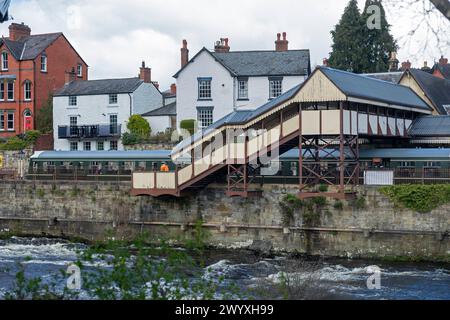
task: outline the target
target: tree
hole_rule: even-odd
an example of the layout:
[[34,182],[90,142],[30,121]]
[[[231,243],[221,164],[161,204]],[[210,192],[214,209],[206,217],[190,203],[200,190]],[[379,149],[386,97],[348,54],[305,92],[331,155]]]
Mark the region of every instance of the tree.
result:
[[363,30],[360,11],[359,10],[357,0],[351,0],[345,9],[343,14],[338,24],[336,25],[335,30],[331,31],[333,41],[332,50],[329,61],[330,66],[334,68],[358,73],[362,71],[366,57],[363,57],[363,51],[361,46]]
[[51,133],[53,130],[53,96],[49,95],[48,99],[44,102],[40,109],[38,109],[36,116],[36,128],[43,134]]
[[143,140],[148,139],[151,133],[151,128],[147,120],[142,117],[142,116],[138,115],[134,115],[132,116],[131,116],[128,122],[127,127],[131,135],[134,135],[138,137]]
[[196,121],[192,119],[188,119],[186,120],[182,120],[180,123],[180,128],[185,130],[189,132],[192,136],[194,134],[195,130],[195,125]]
[[[385,12],[380,0],[367,0],[365,5],[364,12],[361,14],[358,8],[358,4],[356,0],[351,0],[346,8],[340,21],[332,33],[333,41],[332,51],[329,61],[332,67],[357,73],[365,73],[384,72],[388,70],[388,63],[391,51],[396,51],[397,46],[393,37],[390,33],[390,26],[387,21],[385,16]],[[373,14],[367,9],[374,4],[379,7],[381,16],[379,25],[374,28],[369,28],[368,22]]]
[[[397,51],[397,44],[390,32],[390,26],[386,18],[386,14],[383,6],[381,0],[366,0],[364,11],[361,16],[362,20],[366,25],[363,42],[363,57],[367,58],[363,66],[361,72],[368,73],[385,72],[389,70],[389,61],[391,52]],[[373,14],[369,9],[374,5],[379,8],[381,16],[380,15],[379,27],[371,29],[367,26],[367,22],[370,21],[371,15]]]

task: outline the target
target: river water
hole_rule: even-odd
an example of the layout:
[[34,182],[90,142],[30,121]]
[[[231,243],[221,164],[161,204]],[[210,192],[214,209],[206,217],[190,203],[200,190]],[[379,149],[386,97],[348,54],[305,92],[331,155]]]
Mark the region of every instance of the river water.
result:
[[[236,283],[245,290],[250,290],[255,298],[325,299],[415,299],[426,300],[435,299],[450,300],[450,265],[440,264],[427,264],[383,263],[371,261],[331,260],[322,260],[279,256],[267,258],[257,256],[253,253],[244,251],[209,251],[206,255],[208,277],[223,276],[229,281]],[[0,241],[0,300],[10,290],[19,269],[18,262],[24,263],[26,277],[40,277],[45,281],[51,279],[63,269],[76,260],[78,250],[82,250],[86,246],[55,239],[12,238]],[[368,273],[368,268],[375,266],[380,269],[380,280],[381,288],[368,289],[367,282],[368,278],[378,274]],[[279,288],[281,276],[288,280],[289,285],[282,295],[275,288]],[[300,287],[297,283],[303,283]]]

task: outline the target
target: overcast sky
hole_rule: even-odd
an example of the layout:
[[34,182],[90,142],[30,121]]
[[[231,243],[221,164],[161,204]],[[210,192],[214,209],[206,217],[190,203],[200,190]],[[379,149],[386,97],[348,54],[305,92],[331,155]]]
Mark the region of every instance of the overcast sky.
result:
[[[10,11],[16,22],[24,22],[32,28],[32,33],[45,33],[62,31],[90,66],[89,79],[128,77],[136,76],[141,61],[145,60],[152,69],[152,79],[160,82],[162,89],[168,88],[170,84],[175,81],[172,77],[180,67],[180,48],[182,39],[187,39],[191,57],[204,46],[208,48],[213,48],[214,41],[222,37],[229,37],[231,50],[273,50],[276,33],[287,31],[290,49],[311,49],[312,65],[320,64],[330,51],[331,40],[330,31],[339,20],[348,0],[206,0],[186,1],[182,0],[12,0]],[[412,57],[412,48],[404,48],[399,51],[399,59],[403,61],[409,58],[416,64],[422,65],[424,59],[432,62],[439,57],[439,52]],[[406,19],[399,19],[397,13],[394,19],[388,16],[395,38],[404,35],[413,21]],[[9,21],[0,26],[0,33],[7,37]],[[360,6],[364,5],[364,0],[359,0]]]

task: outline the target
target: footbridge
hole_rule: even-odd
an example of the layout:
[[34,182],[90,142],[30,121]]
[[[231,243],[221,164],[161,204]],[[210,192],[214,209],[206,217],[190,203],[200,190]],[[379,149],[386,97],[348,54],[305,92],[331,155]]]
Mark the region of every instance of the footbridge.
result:
[[[284,94],[255,110],[250,111],[244,110],[234,112],[180,143],[172,152],[172,158],[176,163],[183,159],[189,159],[188,164],[179,164],[174,172],[136,172],[133,176],[132,194],[138,196],[146,195],[155,197],[164,196],[181,197],[202,188],[215,181],[227,182],[227,196],[247,197],[258,190],[251,190],[252,178],[257,171],[262,169],[270,171],[270,162],[294,147],[300,149],[298,174],[299,188],[299,196],[303,198],[321,195],[337,198],[345,198],[359,182],[359,150],[361,143],[373,144],[381,141],[385,143],[407,138],[407,130],[416,117],[433,113],[432,109],[408,87],[330,68],[318,67],[304,83],[293,88]],[[330,191],[320,194],[317,185],[327,185]]]

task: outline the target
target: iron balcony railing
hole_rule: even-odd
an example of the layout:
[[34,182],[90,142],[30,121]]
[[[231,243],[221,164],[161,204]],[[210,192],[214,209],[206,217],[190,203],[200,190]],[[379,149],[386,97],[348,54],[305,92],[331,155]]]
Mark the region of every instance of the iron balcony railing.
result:
[[80,126],[58,126],[58,135],[59,139],[69,139],[96,138],[121,137],[121,125],[84,125]]

